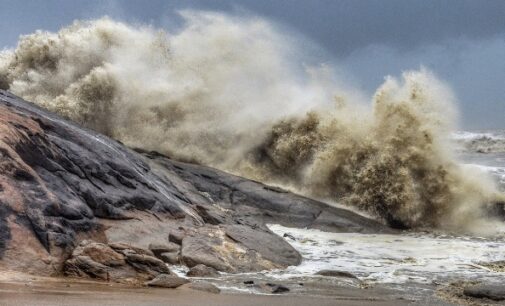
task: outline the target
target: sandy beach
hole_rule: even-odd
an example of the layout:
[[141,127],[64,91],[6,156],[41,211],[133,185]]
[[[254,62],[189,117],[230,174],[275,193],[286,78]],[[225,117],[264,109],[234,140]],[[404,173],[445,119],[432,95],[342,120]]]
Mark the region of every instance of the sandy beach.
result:
[[371,299],[366,296],[346,296],[326,298],[322,297],[298,296],[291,296],[215,294],[197,291],[188,288],[172,289],[131,288],[114,286],[79,283],[66,284],[65,283],[4,283],[0,284],[0,305],[36,305],[40,306],[51,305],[105,305],[109,306],[130,305],[175,305],[179,306],[202,305],[240,305],[244,306],[263,305],[291,305],[351,305],[410,305],[409,301],[396,299],[392,300],[387,298],[381,299]]

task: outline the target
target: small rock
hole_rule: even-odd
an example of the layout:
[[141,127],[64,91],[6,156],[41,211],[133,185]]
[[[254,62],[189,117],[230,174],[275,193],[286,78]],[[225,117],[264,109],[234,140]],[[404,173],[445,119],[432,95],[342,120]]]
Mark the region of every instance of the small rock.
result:
[[194,283],[190,284],[189,288],[196,290],[208,292],[216,294],[218,294],[220,293],[220,289],[214,285],[210,283],[206,282],[197,282],[199,283]]
[[276,285],[272,287],[272,291],[271,292],[275,294],[283,293],[291,291],[290,290],[290,289],[282,285]]
[[288,233],[284,233],[283,237],[286,238],[288,238],[292,240],[296,240],[294,236]]
[[259,286],[259,287],[266,291],[270,291],[270,293],[278,294],[279,293],[289,292],[291,290],[285,286],[271,283],[266,283]]
[[471,297],[478,298],[485,298],[490,299],[496,301],[500,301],[505,300],[505,286],[501,285],[494,285],[478,284],[480,285],[475,285],[464,288],[464,295]]
[[160,274],[152,280],[146,283],[147,286],[157,287],[170,288],[176,288],[183,285],[190,282],[189,281],[189,280],[174,275],[164,274]]
[[174,265],[176,265],[180,263],[180,257],[179,252],[166,252],[168,253],[164,253],[160,254],[159,258],[166,263]]
[[335,270],[322,270],[316,273],[316,275],[318,275],[332,277],[351,278],[358,279],[356,276],[348,272]]
[[174,230],[169,233],[169,241],[177,244],[180,245],[182,244],[182,240],[183,240],[186,234],[185,233],[183,230]]
[[180,250],[180,245],[177,244],[172,242],[167,242],[169,243],[153,243],[149,245],[149,249],[155,256],[159,258],[162,253],[166,253],[177,252]]
[[207,266],[202,264],[198,264],[190,269],[187,273],[186,275],[190,277],[215,277],[219,276],[219,274],[216,269]]
[[254,285],[254,281],[250,280],[242,282],[247,285]]

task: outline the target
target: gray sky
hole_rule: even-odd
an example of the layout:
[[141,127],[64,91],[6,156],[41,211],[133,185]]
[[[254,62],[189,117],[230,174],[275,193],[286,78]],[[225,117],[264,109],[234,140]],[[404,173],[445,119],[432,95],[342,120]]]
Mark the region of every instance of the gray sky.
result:
[[404,70],[425,66],[451,85],[459,99],[463,126],[468,129],[505,128],[505,1],[499,0],[454,0],[448,1],[370,0],[366,1],[310,0],[245,0],[241,1],[221,0],[203,0],[171,1],[167,0],[91,1],[50,0],[40,1],[0,0],[0,48],[15,46],[18,36],[39,29],[55,31],[76,19],[93,18],[105,15],[124,21],[148,23],[161,27],[172,27],[181,22],[174,11],[186,8],[203,9],[262,16],[307,38],[323,50],[314,55],[321,61],[336,63],[345,71],[353,83],[370,94],[381,84],[385,75],[398,75]]

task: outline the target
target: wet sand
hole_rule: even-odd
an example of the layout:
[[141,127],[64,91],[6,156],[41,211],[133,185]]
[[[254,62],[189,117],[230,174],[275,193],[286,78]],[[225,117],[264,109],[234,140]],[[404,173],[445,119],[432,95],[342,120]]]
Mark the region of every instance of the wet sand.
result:
[[330,298],[298,296],[289,296],[222,294],[214,294],[193,290],[188,288],[176,289],[166,289],[132,288],[91,284],[73,284],[56,283],[46,284],[38,283],[34,284],[4,283],[0,285],[0,305],[35,305],[39,306],[54,305],[80,305],[84,306],[93,305],[115,306],[120,305],[140,305],[144,306],[157,305],[175,305],[179,306],[202,305],[242,306],[271,305],[277,306],[314,305],[322,306],[331,305],[381,305],[409,305],[408,301],[400,300],[371,300],[366,297],[334,297]]
[[346,288],[335,288],[334,296],[324,297],[293,295],[216,294],[198,291],[185,287],[174,289],[142,288],[129,287],[124,285],[65,278],[58,278],[40,277],[14,272],[0,271],[0,305],[35,305],[39,306],[54,305],[67,305],[86,306],[93,305],[116,306],[130,305],[141,306],[160,305],[187,306],[194,305],[247,306],[266,305],[281,306],[312,305],[316,306],[343,305],[355,306],[366,305],[384,306],[389,305],[411,305],[410,301],[386,294],[382,297],[378,297],[376,292]]
[[235,294],[225,293],[215,294],[191,289],[187,286],[174,289],[169,289],[138,287],[132,287],[120,284],[99,282],[78,279],[42,277],[15,272],[0,270],[0,306],[13,306],[30,305],[43,306],[56,305],[89,306],[93,305],[114,306],[149,306],[154,305],[189,306],[197,305],[220,306],[254,306],[261,305],[284,306],[320,306],[347,305],[351,306],[428,305],[450,305],[434,297],[426,296],[420,300],[409,298],[407,293],[401,294],[384,288],[362,289],[343,286],[338,286],[325,289],[331,291],[331,296],[311,296],[301,292],[276,295]]

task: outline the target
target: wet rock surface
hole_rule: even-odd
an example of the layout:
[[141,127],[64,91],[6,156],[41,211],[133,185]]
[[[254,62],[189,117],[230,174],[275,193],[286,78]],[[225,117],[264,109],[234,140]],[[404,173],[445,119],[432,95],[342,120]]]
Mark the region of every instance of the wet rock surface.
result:
[[186,275],[190,277],[217,277],[220,275],[219,274],[216,269],[206,266],[202,264],[198,264],[190,269],[187,273]]
[[[0,267],[44,275],[57,275],[63,273],[74,276],[113,280],[133,278],[146,279],[169,273],[166,263],[182,262],[192,268],[201,263],[220,271],[233,272],[257,271],[299,264],[301,257],[285,240],[275,235],[265,225],[269,223],[278,223],[285,226],[315,228],[337,232],[393,232],[389,228],[357,214],[288,192],[207,167],[174,161],[158,153],[130,149],[111,139],[73,124],[16,97],[5,91],[0,92]],[[81,244],[83,240],[92,241]]]
[[477,284],[479,285],[474,285],[464,288],[463,294],[470,297],[482,299],[487,299],[495,301],[505,301],[505,287],[503,284],[499,285],[493,284]]
[[174,275],[166,274],[161,274],[157,276],[157,277],[146,283],[148,287],[149,286],[153,287],[172,288],[176,288],[188,283],[189,283],[189,280]]
[[351,278],[356,279],[358,278],[354,275],[348,272],[335,270],[322,270],[318,272],[317,271],[316,275],[326,276],[328,277],[332,277]]

